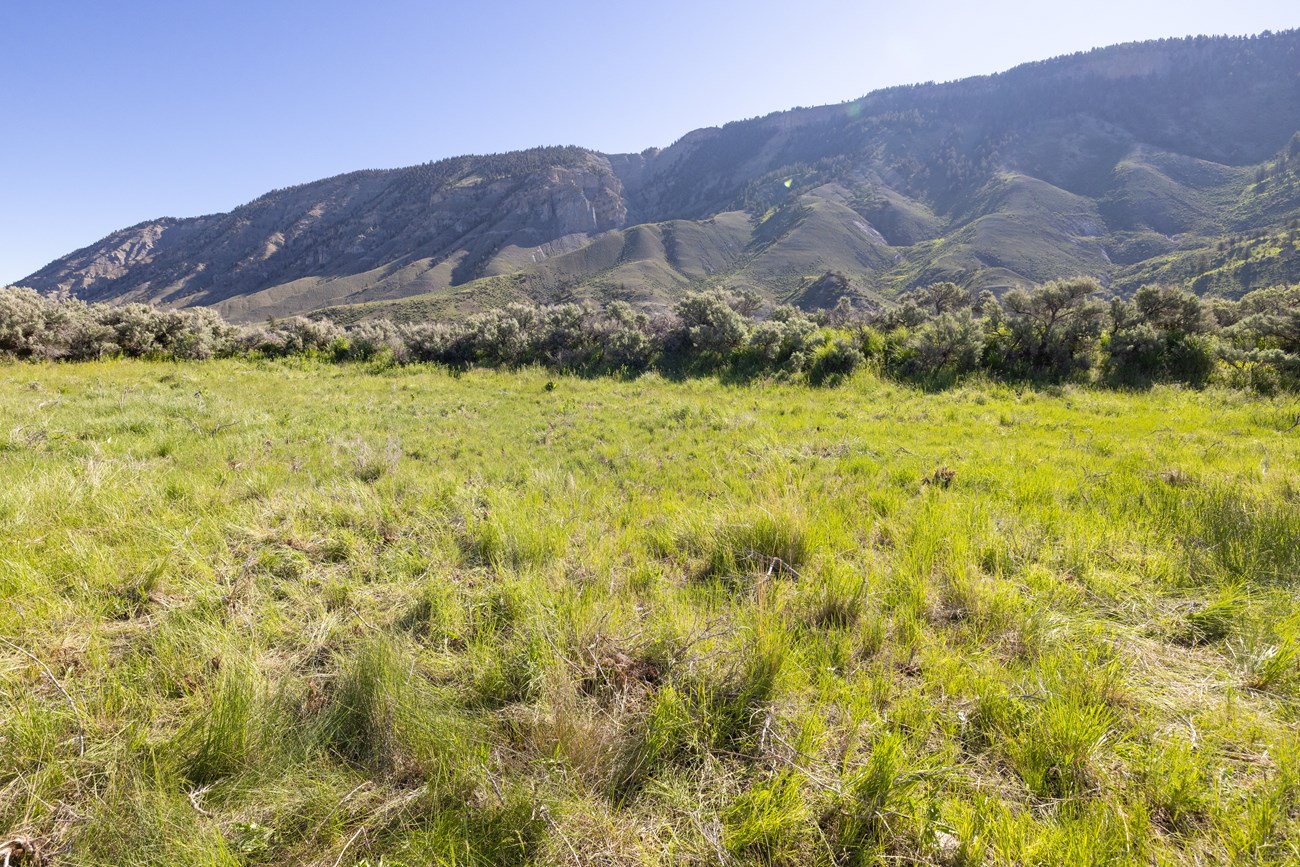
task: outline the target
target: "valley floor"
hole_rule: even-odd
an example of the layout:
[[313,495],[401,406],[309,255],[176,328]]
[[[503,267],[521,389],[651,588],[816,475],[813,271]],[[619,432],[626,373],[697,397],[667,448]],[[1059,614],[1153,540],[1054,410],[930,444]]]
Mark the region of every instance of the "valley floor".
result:
[[930,394],[860,374],[838,388],[490,372],[233,360],[0,365],[0,844],[24,836],[54,865],[792,864],[1115,864],[1296,863],[1300,858],[1300,435],[1295,398],[1262,399],[1230,391],[1022,389],[979,383]]

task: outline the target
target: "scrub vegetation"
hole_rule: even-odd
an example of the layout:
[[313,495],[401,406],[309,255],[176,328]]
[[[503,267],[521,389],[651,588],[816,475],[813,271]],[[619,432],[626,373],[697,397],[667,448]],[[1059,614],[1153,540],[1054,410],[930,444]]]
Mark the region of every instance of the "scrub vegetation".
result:
[[[903,294],[898,303],[857,308],[846,294],[818,310],[768,305],[753,291],[718,288],[684,294],[668,312],[646,313],[619,301],[600,309],[573,303],[543,306],[513,304],[457,321],[400,323],[378,318],[343,327],[330,320],[296,317],[259,326],[234,326],[207,308],[163,310],[145,305],[88,304],[65,295],[46,296],[14,286],[0,290],[0,358],[86,360],[110,356],[194,361],[216,357],[272,358],[289,356],[382,364],[436,363],[454,369],[540,365],[559,372],[635,376],[652,369],[674,378],[716,374],[734,382],[766,377],[832,386],[866,363],[890,377],[930,387],[946,387],[978,371],[1008,382],[1058,383],[1067,381],[1139,388],[1170,381],[1201,387],[1212,382],[1269,394],[1300,387],[1300,284],[1259,289],[1237,300],[1201,297],[1173,286],[1142,286],[1130,299],[1110,294],[1091,278],[1073,278],[997,295],[973,292],[941,281]],[[818,282],[835,294],[849,285],[846,276],[829,271]]]
[[839,386],[726,377],[578,377],[536,367],[493,370],[252,356],[196,361],[113,359],[0,366],[0,840],[18,864],[96,865],[759,864],[1288,864],[1300,859],[1300,410],[1293,396],[1154,383],[1141,392],[970,375],[947,388],[827,363]]

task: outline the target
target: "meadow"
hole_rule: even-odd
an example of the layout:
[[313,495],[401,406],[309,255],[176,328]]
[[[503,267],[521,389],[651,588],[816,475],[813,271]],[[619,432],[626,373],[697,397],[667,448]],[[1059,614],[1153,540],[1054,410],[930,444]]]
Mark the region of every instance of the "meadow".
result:
[[563,376],[541,370],[470,370],[288,359],[0,364],[0,837],[15,864],[93,865],[920,864],[1293,864],[1300,860],[1300,415],[1296,398],[1167,386],[1132,392],[1077,386],[1009,386],[979,379],[932,392],[858,371],[834,389],[768,381]]

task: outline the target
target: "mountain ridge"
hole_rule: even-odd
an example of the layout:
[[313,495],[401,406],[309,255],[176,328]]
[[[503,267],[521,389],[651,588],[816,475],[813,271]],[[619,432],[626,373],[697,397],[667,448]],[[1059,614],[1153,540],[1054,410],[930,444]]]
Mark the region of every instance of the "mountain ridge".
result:
[[[1300,30],[1249,37],[1191,37],[1098,48],[967,79],[886,88],[845,103],[794,109],[690,131],[665,148],[616,155],[570,146],[447,159],[404,168],[360,170],[269,192],[225,214],[144,221],[61,258],[20,282],[44,292],[66,291],[87,299],[212,306],[230,318],[247,320],[327,309],[359,316],[380,305],[409,316],[455,313],[514,300],[628,300],[644,306],[664,305],[684,289],[717,283],[751,288],[772,300],[793,299],[826,272],[843,273],[855,297],[874,300],[921,283],[950,278],[972,289],[1000,289],[1061,276],[1086,273],[1122,290],[1151,274],[1180,275],[1217,245],[1247,233],[1274,238],[1300,216]],[[1297,267],[1285,243],[1265,273],[1288,275]],[[1213,291],[1239,292],[1255,287],[1244,277]],[[1193,285],[1204,273],[1186,274],[1181,281]]]

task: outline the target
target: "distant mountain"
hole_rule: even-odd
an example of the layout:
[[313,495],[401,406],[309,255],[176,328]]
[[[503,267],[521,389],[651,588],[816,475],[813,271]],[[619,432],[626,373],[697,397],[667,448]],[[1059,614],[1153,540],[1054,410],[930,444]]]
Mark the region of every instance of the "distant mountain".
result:
[[1228,294],[1300,278],[1300,29],[1245,38],[1200,37],[1129,44],[1028,64],[997,75],[882,90],[840,105],[796,109],[691,132],[666,149],[614,156],[568,146],[448,160],[403,169],[359,172],[272,192],[227,214],[145,222],[72,253],[20,282],[44,292],[68,290],[85,299],[213,306],[232,319],[251,320],[330,308],[341,317],[446,315],[514,300],[625,299],[644,306],[662,305],[689,287],[747,285],[766,297],[814,306],[835,302],[825,290],[828,271],[846,276],[851,294],[870,299],[941,279],[994,290],[1066,275],[1089,274],[1122,291],[1155,279]]

